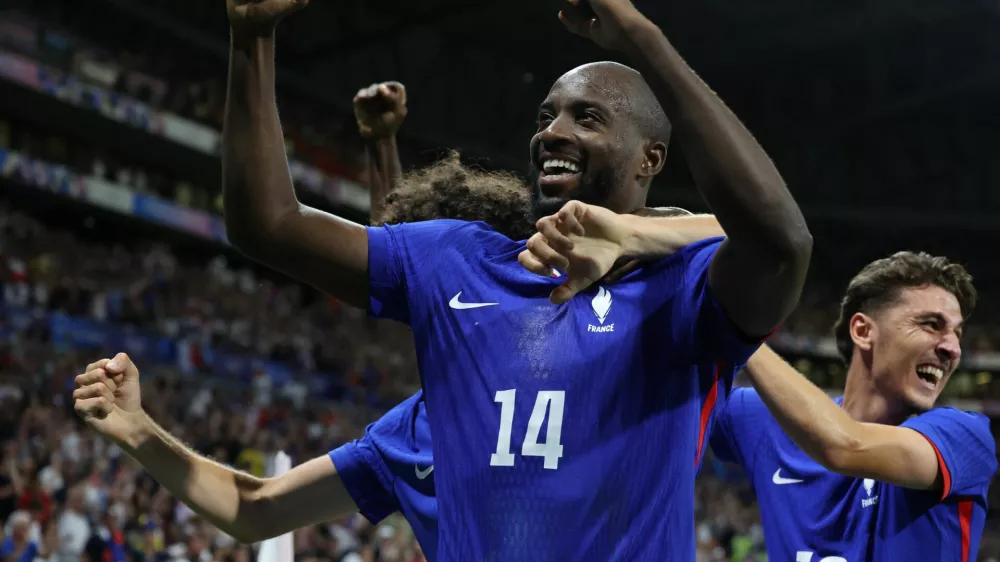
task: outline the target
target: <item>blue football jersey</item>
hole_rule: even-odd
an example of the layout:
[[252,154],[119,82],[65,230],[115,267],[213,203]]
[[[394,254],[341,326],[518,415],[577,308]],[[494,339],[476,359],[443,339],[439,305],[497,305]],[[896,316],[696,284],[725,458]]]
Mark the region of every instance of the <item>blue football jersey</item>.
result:
[[694,560],[694,479],[715,398],[759,344],[745,342],[710,293],[706,276],[721,239],[705,240],[627,276],[612,286],[596,286],[559,306],[547,299],[560,280],[531,274],[516,259],[526,244],[509,240],[483,224],[446,220],[369,228],[370,309],[375,316],[403,321],[412,326],[432,434],[439,521],[439,561]]
[[437,503],[434,493],[434,480],[430,430],[428,425],[422,390],[388,412],[377,421],[368,426],[362,438],[345,444],[329,453],[346,489],[363,515],[375,525],[393,512],[401,512],[410,524],[428,560],[436,560],[438,529]]
[[988,486],[997,468],[994,442],[986,416],[942,407],[914,417],[902,424],[921,433],[937,451],[945,486],[943,492],[910,489],[881,482],[841,475],[830,471],[813,461],[783,432],[754,389],[739,388],[720,406],[710,443],[714,453],[722,459],[742,465],[756,491],[769,559],[802,562],[896,562],[904,560],[946,562],[975,562],[986,515]]

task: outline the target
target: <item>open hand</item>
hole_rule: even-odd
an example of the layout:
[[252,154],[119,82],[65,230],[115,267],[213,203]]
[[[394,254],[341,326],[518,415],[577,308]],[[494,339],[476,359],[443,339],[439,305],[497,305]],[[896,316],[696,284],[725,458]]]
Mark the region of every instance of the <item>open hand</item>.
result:
[[308,4],[309,0],[227,0],[227,10],[230,24],[234,32],[249,34],[267,34],[272,32],[279,21],[288,15],[303,8]]
[[630,31],[637,24],[650,22],[634,6],[630,0],[564,0],[563,8],[559,13],[559,18],[571,32],[590,39],[603,48],[611,50],[620,50]]
[[521,252],[518,259],[522,266],[539,275],[551,275],[553,268],[565,271],[567,275],[565,282],[551,293],[550,300],[556,304],[565,302],[603,277],[623,254],[624,242],[630,234],[626,224],[618,214],[601,207],[588,205],[578,201],[571,201],[554,215],[540,219],[536,225],[539,231],[528,240],[527,249]]
[[364,137],[378,139],[391,137],[396,134],[407,114],[407,102],[405,86],[399,82],[391,81],[371,85],[358,91],[353,101],[355,115],[360,134]]

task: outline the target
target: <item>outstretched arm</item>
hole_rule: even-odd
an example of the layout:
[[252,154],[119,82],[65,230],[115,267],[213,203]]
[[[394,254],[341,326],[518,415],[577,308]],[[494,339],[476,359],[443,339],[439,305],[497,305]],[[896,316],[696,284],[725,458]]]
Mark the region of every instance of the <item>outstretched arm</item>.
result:
[[653,260],[668,256],[689,245],[701,240],[727,235],[714,215],[698,215],[667,217],[638,217],[627,215],[620,216],[627,223],[629,235],[623,244],[623,255],[644,260]]
[[363,308],[368,308],[368,246],[366,229],[362,226],[300,204],[295,195],[287,164],[284,141],[275,100],[274,27],[280,18],[305,4],[304,0],[228,0],[229,19],[232,27],[228,94],[222,144],[225,218],[228,238],[232,244],[249,257],[285,273],[350,304]]
[[74,405],[77,412],[90,426],[113,441],[138,462],[163,486],[202,517],[238,540],[249,543],[280,535],[306,525],[320,523],[355,512],[357,508],[342,482],[330,457],[326,456],[313,459],[276,478],[258,478],[231,468],[200,455],[186,446],[153,421],[141,407],[139,371],[127,355],[121,353],[112,359],[103,359],[89,365],[86,372],[75,378]]
[[770,348],[764,346],[751,357],[746,368],[756,390],[786,434],[813,459],[832,471],[861,478],[868,478],[909,488],[924,489],[942,488],[943,481],[936,452],[928,439],[912,428],[860,422],[853,419],[821,390],[799,373]]
[[713,260],[709,281],[714,296],[745,335],[760,336],[771,332],[794,308],[799,298],[811,254],[812,240],[800,210],[772,162],[736,116],[689,67],[659,29],[635,9],[629,0],[589,0],[590,13],[580,6],[586,0],[569,0],[561,17],[572,31],[591,38],[600,45],[622,52],[642,73],[673,125],[700,191],[729,236]]
[[164,487],[203,518],[243,543],[259,542],[309,525],[318,524],[357,512],[358,508],[343,484],[331,459],[326,455],[310,460],[274,478],[258,478],[204,457],[186,446],[144,414],[142,420],[129,435],[128,441],[121,443],[124,451],[138,462]]
[[394,190],[402,176],[402,169],[397,146],[396,135],[407,113],[406,89],[400,82],[385,82],[360,89],[354,99],[354,109],[360,135],[366,140],[366,153],[368,170],[370,197],[370,211],[372,224],[381,224],[386,197]]

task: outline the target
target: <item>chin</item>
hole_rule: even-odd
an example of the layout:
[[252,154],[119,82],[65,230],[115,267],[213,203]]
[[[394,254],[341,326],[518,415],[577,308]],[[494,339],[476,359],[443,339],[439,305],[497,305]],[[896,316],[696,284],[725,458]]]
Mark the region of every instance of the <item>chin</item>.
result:
[[539,198],[534,198],[531,203],[530,213],[533,221],[552,215],[559,211],[565,204],[568,200],[560,198],[548,197],[541,197]]
[[927,395],[926,392],[916,389],[909,389],[904,398],[907,407],[912,414],[921,414],[929,411],[933,409],[939,396],[939,392],[932,395]]

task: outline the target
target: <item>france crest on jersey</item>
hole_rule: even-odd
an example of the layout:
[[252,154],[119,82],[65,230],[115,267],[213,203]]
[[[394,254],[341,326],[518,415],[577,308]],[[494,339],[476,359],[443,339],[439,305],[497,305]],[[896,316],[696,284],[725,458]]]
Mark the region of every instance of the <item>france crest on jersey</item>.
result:
[[431,439],[422,390],[395,407],[366,428],[363,438],[345,444],[329,453],[346,489],[363,515],[375,525],[394,512],[400,511],[409,523],[428,560],[436,560],[438,527],[437,522],[437,505],[434,493],[434,467],[431,450]]
[[713,452],[723,460],[741,464],[753,484],[760,509],[769,559],[802,562],[893,562],[902,561],[975,562],[986,515],[988,486],[997,468],[994,442],[986,416],[942,407],[912,418],[902,425],[920,432],[937,451],[944,482],[944,491],[923,491],[832,473],[813,461],[782,431],[754,389],[739,388],[719,408],[711,444]]
[[627,276],[612,286],[596,286],[561,305],[551,305],[547,296],[561,280],[534,275],[518,265],[517,256],[526,246],[496,233],[485,224],[445,220],[369,228],[370,306],[375,316],[403,321],[413,329],[432,435],[439,522],[438,560],[446,561],[694,560],[694,479],[715,398],[759,344],[744,342],[710,293],[706,273],[721,239],[705,240]]

